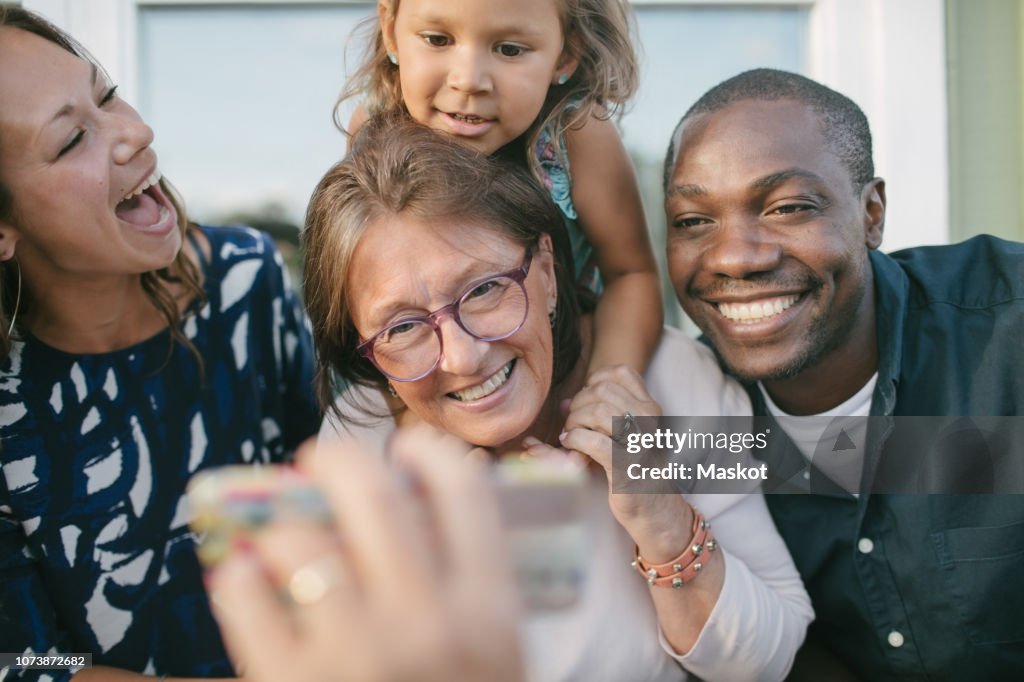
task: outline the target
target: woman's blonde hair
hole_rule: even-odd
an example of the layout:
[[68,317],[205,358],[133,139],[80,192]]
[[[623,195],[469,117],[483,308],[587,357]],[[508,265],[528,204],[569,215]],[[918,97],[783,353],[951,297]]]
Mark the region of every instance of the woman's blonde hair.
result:
[[[195,263],[187,255],[183,247],[168,268],[141,274],[141,285],[147,296],[167,321],[172,340],[180,342],[193,352],[202,367],[202,359],[197,350],[179,328],[181,315],[177,301],[168,288],[167,283],[181,283],[190,298],[202,300],[206,297],[200,284],[201,275]],[[10,354],[12,337],[18,333],[16,321],[10,336],[8,330],[16,315],[22,315],[32,304],[31,290],[26,289],[18,265],[9,260],[0,262],[0,363],[4,363]],[[16,7],[0,6],[0,26],[26,31],[53,43],[77,57],[97,66],[102,74],[103,69],[81,44],[68,34],[33,12]],[[184,239],[196,227],[188,221],[182,199],[170,183],[162,178],[159,185],[176,210],[178,217],[178,227]],[[4,184],[0,182],[0,216],[12,223],[17,222],[13,196]]]
[[[390,113],[371,118],[355,135],[349,156],[331,168],[318,184],[308,206],[303,236],[305,259],[303,288],[317,355],[317,392],[323,408],[341,413],[333,398],[350,384],[386,389],[388,380],[356,349],[361,340],[352,319],[350,298],[356,285],[348,280],[355,250],[367,227],[383,218],[404,213],[426,218],[440,226],[453,219],[466,219],[526,247],[535,246],[544,233],[552,240],[558,296],[553,327],[553,384],[561,383],[578,360],[581,350],[579,326],[580,304],[592,309],[591,301],[577,288],[573,275],[571,251],[561,214],[550,198],[524,170],[499,159],[485,157],[445,135],[418,124],[401,113]],[[353,401],[353,392],[343,393],[352,405],[370,416],[382,416]]]
[[[549,129],[558,157],[564,158],[561,140],[566,130],[581,126],[592,117],[606,119],[619,117],[638,87],[639,71],[633,38],[634,30],[633,14],[627,0],[551,0],[557,4],[563,30],[565,52],[578,60],[578,66],[565,84],[551,86],[545,103],[534,124],[525,136],[525,162],[536,175],[539,168],[535,147],[542,129]],[[346,132],[346,124],[342,119],[342,104],[351,99],[360,98],[369,115],[396,110],[406,111],[401,90],[398,67],[389,61],[379,20],[376,16],[365,20],[358,30],[368,37],[362,62],[347,82],[335,105],[334,120],[339,129]],[[400,0],[382,0],[387,17],[394,20]]]

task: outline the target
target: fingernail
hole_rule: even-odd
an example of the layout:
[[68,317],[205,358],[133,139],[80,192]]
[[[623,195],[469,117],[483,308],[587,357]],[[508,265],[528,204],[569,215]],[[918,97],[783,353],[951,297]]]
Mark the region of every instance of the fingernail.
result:
[[528,448],[537,446],[543,443],[535,437],[529,436],[523,439],[522,444]]
[[559,434],[558,438],[560,442],[564,442],[564,441],[568,435],[567,431],[564,430]]

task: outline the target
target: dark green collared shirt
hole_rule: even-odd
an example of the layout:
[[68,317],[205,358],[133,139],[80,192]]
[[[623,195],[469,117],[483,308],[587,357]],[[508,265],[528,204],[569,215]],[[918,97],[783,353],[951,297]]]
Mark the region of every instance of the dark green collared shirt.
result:
[[[769,494],[768,506],[805,582],[817,614],[807,640],[830,651],[864,680],[1024,680],[1024,495],[915,495],[871,494],[868,486],[861,495]],[[872,402],[872,416],[1020,416],[1024,407],[1024,245],[984,236],[956,245],[908,249],[888,256],[872,251],[879,350],[879,375]],[[865,449],[868,482],[880,459],[900,455],[886,450],[887,429],[870,428]],[[768,414],[757,386],[747,386],[757,414]],[[1024,457],[1024,442],[1013,455]]]

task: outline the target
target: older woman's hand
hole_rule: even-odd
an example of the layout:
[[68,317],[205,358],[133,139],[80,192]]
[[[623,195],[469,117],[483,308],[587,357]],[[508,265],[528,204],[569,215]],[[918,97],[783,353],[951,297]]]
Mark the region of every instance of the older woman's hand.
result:
[[[586,455],[604,469],[609,481],[609,503],[612,513],[638,544],[644,556],[656,562],[663,557],[667,560],[677,555],[680,548],[689,542],[693,511],[680,495],[611,493],[613,437],[612,428],[613,418],[629,413],[636,417],[661,417],[661,407],[649,394],[643,380],[635,370],[623,365],[599,370],[592,375],[585,386],[572,400],[560,441],[565,449]],[[551,449],[532,439],[527,451],[540,456]]]
[[[418,680],[522,680],[519,642],[517,590],[504,553],[496,503],[480,464],[465,458],[465,451],[427,426],[400,432],[393,442],[394,457],[416,482],[416,495],[374,457],[349,444],[304,450],[297,466],[321,486],[333,511],[338,532],[304,523],[279,523],[259,534],[248,551],[237,550],[208,577],[216,612],[229,650],[245,665],[245,678],[265,682],[351,680],[399,682]],[[286,606],[278,596],[285,588],[298,603]]]

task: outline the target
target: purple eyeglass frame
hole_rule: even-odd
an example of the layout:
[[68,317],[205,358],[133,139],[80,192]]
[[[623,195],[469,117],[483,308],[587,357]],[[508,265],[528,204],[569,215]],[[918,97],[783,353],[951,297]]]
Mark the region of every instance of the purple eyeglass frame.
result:
[[[454,301],[426,315],[403,318],[386,327],[372,336],[360,342],[356,348],[357,352],[368,360],[383,374],[393,381],[405,383],[421,380],[435,371],[444,354],[443,337],[438,323],[444,316],[451,316],[461,329],[474,338],[486,342],[494,342],[510,337],[521,329],[529,314],[529,297],[524,282],[529,273],[535,247],[529,247],[527,251],[522,265],[509,271],[488,276],[471,283]],[[509,278],[522,289],[526,305],[522,320],[508,333],[492,337],[481,337],[469,329],[463,322],[459,313],[459,306],[468,294],[483,283],[500,278]],[[439,349],[437,358],[431,367],[420,375],[413,378],[401,378],[393,376],[381,367],[374,354],[373,347],[378,338],[396,326],[412,322],[420,322],[428,324],[433,330],[438,339]]]

